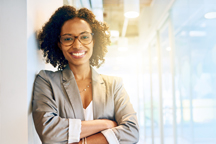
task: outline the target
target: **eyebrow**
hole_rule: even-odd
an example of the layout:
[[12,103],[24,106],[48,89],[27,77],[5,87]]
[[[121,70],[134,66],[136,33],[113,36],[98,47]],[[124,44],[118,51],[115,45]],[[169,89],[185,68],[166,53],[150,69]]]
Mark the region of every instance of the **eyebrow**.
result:
[[[68,35],[73,36],[73,34],[67,33],[64,34],[60,36]],[[90,33],[92,32],[84,31],[82,32],[78,35],[85,33]]]

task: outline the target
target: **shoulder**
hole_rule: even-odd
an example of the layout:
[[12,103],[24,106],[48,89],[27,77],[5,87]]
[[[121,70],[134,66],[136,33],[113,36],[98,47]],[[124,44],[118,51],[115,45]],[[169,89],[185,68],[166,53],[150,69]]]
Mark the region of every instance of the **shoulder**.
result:
[[121,77],[114,76],[110,76],[101,74],[101,76],[104,82],[108,87],[113,87],[111,88],[117,89],[123,86],[123,81]]
[[92,79],[101,83],[105,83],[107,87],[108,86],[115,86],[122,85],[123,81],[122,83],[122,78],[115,76],[111,76],[98,73],[98,71],[92,67]]
[[52,79],[58,78],[62,76],[61,75],[62,71],[58,70],[60,71],[52,71],[46,70],[42,70],[37,74],[36,78],[39,77],[43,78],[44,80],[49,81]]
[[117,83],[121,83],[122,82],[122,78],[121,77],[113,76],[106,75],[100,74],[102,78],[105,82]]

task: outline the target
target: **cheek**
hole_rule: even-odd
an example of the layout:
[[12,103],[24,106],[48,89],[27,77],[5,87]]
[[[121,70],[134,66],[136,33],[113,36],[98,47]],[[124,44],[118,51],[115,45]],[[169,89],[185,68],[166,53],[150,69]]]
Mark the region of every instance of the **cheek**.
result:
[[93,53],[94,48],[92,45],[91,50]]
[[91,57],[93,55],[94,49],[93,45],[92,44],[91,51]]

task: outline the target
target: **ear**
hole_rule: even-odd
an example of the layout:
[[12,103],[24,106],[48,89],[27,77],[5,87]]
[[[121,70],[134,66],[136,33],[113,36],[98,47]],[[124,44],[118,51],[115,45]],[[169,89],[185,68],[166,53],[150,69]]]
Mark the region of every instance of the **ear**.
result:
[[61,51],[62,49],[61,44],[62,43],[58,42],[58,46],[60,49]]

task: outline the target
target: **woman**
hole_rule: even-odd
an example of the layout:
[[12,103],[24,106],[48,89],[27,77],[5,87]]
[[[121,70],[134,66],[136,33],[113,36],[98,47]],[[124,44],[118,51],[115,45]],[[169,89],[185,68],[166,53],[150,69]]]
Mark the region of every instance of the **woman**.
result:
[[102,75],[98,74],[91,66],[99,67],[104,61],[104,57],[107,50],[106,46],[110,43],[110,37],[108,33],[108,26],[104,23],[98,22],[92,12],[85,8],[78,10],[70,6],[63,6],[58,9],[44,26],[38,37],[40,44],[47,62],[51,63],[54,67],[58,66],[58,71],[54,72],[42,70],[37,76],[34,84],[33,101],[33,116],[35,127],[40,138],[43,143],[74,143],[103,144],[112,143],[110,144],[126,143],[130,144],[138,142],[139,133],[137,120],[135,111],[134,111],[120,78]]

